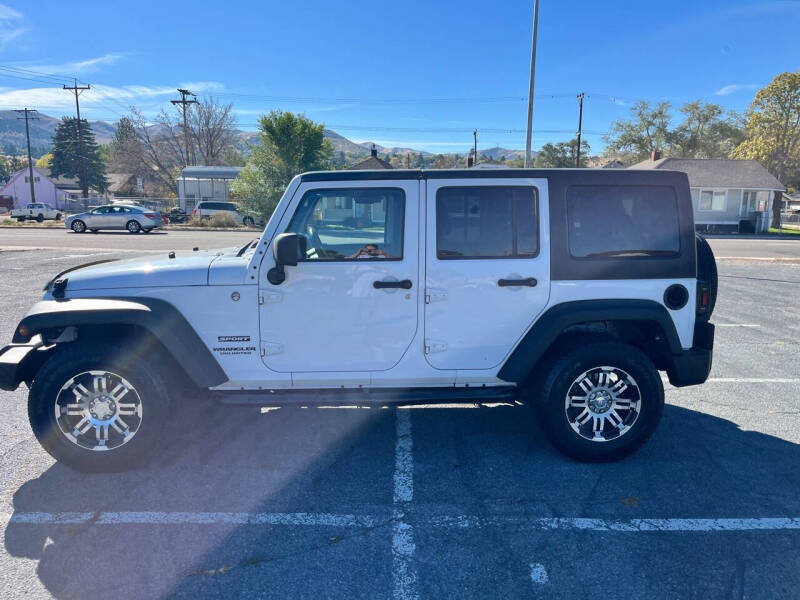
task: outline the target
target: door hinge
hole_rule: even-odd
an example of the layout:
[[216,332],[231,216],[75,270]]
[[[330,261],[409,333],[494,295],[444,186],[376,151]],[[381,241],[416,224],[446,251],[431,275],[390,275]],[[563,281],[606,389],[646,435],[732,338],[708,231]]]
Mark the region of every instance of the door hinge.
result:
[[283,353],[284,349],[282,344],[267,342],[262,342],[261,347],[261,355],[262,357],[275,355]]
[[283,295],[278,292],[270,292],[259,295],[259,305],[267,304],[278,303],[282,301]]
[[425,303],[428,304],[435,302],[443,301],[447,299],[447,291],[430,288],[427,288],[425,295]]
[[446,351],[447,347],[446,343],[441,341],[435,340],[425,339],[425,355]]

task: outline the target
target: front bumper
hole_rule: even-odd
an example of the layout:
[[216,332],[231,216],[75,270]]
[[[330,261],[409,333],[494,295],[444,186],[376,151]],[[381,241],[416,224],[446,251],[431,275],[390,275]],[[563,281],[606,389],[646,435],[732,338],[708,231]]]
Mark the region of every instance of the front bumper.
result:
[[676,387],[681,387],[702,384],[707,380],[712,365],[714,333],[714,325],[704,321],[698,321],[695,325],[693,347],[678,355],[673,355],[671,364],[667,370],[667,374],[671,384]]
[[43,345],[38,335],[31,342],[27,343],[10,344],[0,350],[0,389],[12,391],[18,387],[19,383],[27,379],[33,362],[37,362],[39,348]]

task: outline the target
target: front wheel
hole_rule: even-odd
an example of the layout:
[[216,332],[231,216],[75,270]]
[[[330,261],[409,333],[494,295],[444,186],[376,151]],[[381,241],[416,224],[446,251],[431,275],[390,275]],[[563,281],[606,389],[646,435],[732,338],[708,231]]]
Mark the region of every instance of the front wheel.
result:
[[37,374],[29,393],[28,408],[30,422],[35,436],[46,451],[68,467],[85,472],[102,472],[125,470],[142,464],[156,448],[169,417],[169,400],[156,362],[148,357],[137,357],[135,361],[130,360],[134,353],[118,349],[111,357],[107,347],[78,343],[58,352],[45,363]]
[[151,232],[153,228],[143,228],[142,230],[145,234],[149,234]]
[[74,220],[71,225],[71,229],[76,233],[84,233],[86,230],[86,226],[84,222],[80,220]]
[[38,214],[36,218],[36,221],[40,223],[41,223],[44,221],[44,217],[43,214]]
[[57,221],[61,221],[62,219],[62,215],[61,213],[57,213],[55,219]]
[[126,228],[129,233],[136,234],[141,230],[141,226],[139,222],[135,220],[131,220],[126,224]]
[[664,402],[664,391],[659,373],[649,358],[635,347],[622,343],[605,341],[588,344],[568,351],[554,362],[544,384],[538,408],[543,418],[544,430],[551,442],[565,454],[580,461],[602,462],[620,459],[632,453],[652,435],[662,415]]
[[243,220],[243,225],[247,227],[253,227],[254,225],[254,219],[251,217],[245,217]]

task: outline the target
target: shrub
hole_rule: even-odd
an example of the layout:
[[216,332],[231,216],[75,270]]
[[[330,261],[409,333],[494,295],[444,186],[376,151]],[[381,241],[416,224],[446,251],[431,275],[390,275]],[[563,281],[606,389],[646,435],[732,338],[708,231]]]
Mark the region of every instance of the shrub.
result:
[[237,224],[233,217],[230,213],[226,212],[219,212],[212,215],[210,222],[210,226],[216,228],[226,228],[237,227]]

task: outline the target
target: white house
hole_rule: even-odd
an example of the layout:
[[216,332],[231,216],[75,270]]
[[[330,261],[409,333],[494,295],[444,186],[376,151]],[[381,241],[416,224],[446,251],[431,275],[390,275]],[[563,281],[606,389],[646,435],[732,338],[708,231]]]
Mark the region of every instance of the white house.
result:
[[659,158],[646,160],[629,167],[633,169],[663,169],[687,172],[693,201],[695,220],[698,229],[712,231],[764,232],[769,228],[772,211],[772,200],[775,194],[784,192],[786,188],[757,161],[751,160],[674,158]]
[[[42,202],[61,210],[77,210],[82,208],[83,200],[80,186],[76,178],[52,177],[49,169],[40,167],[33,167],[34,190],[36,202]],[[32,201],[31,194],[29,168],[14,172],[7,183],[0,190],[0,196],[9,196],[13,198],[15,208],[22,208]],[[90,191],[89,203],[97,203],[98,200],[102,200],[102,196],[93,191]]]

